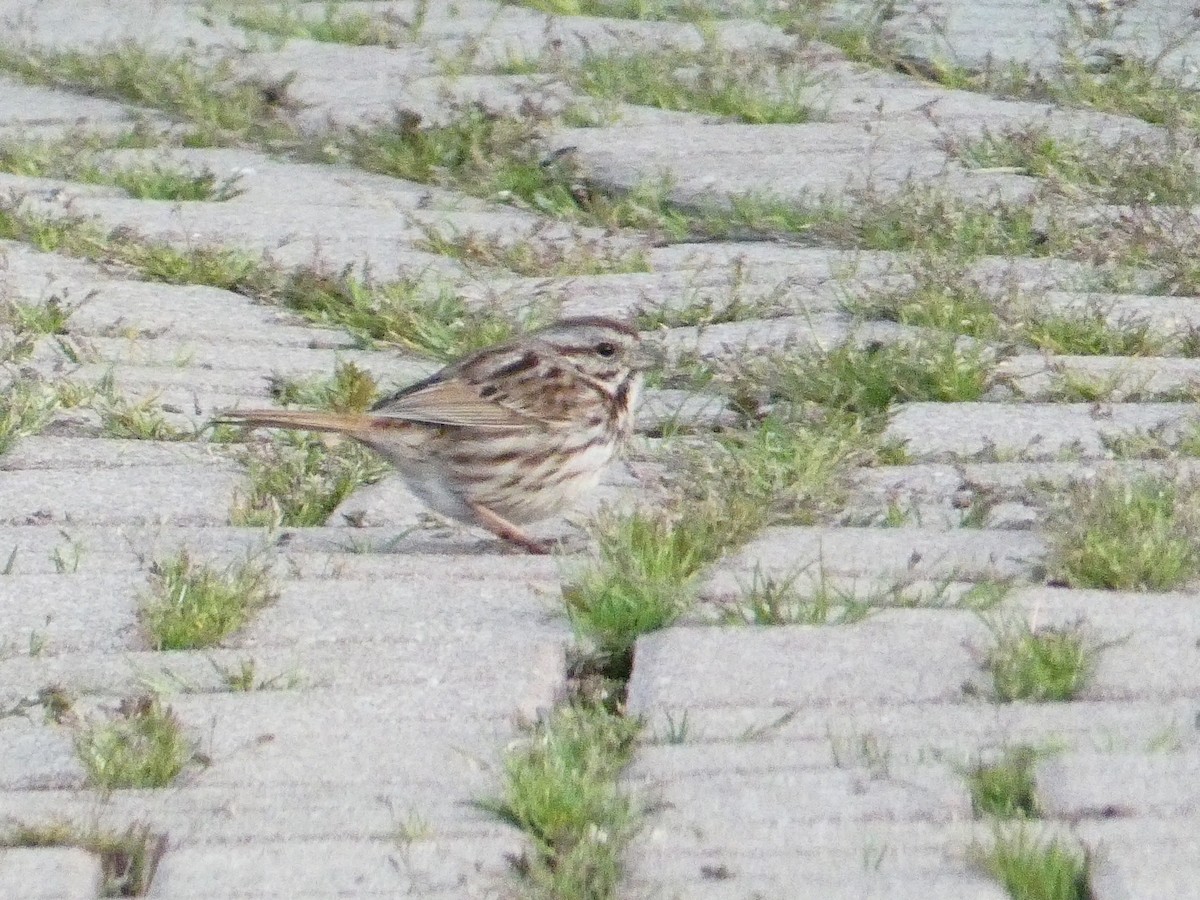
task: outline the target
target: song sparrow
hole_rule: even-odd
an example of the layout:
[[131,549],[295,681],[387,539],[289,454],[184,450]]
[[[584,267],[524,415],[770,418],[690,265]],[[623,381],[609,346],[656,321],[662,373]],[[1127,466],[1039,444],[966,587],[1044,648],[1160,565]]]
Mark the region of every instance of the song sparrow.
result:
[[560,511],[597,482],[601,470],[630,434],[641,383],[640,339],[633,327],[599,316],[566,319],[513,340],[474,352],[425,379],[382,399],[367,413],[264,409],[223,411],[217,421],[235,424],[337,432],[358,440],[390,461],[418,497],[431,508],[453,519],[477,524],[532,553],[549,553],[549,544],[529,537],[516,525],[543,519]]

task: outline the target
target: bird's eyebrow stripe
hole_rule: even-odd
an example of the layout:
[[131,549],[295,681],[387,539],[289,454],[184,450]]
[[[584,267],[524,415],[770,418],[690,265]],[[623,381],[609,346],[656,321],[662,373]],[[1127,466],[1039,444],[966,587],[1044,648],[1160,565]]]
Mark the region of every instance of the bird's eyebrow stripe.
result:
[[531,351],[527,351],[515,360],[493,371],[490,377],[495,378],[500,378],[520,373],[536,367],[539,363],[539,357]]

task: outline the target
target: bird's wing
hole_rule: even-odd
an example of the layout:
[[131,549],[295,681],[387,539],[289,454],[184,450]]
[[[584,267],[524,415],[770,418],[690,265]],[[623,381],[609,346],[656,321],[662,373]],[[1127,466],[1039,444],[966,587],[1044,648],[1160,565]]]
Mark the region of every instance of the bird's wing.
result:
[[378,403],[372,411],[378,414],[409,421],[439,425],[497,428],[526,427],[533,425],[557,425],[565,423],[566,419],[552,418],[524,410],[500,391],[493,397],[482,397],[484,386],[471,384],[457,379],[434,380],[430,379],[407,388]]

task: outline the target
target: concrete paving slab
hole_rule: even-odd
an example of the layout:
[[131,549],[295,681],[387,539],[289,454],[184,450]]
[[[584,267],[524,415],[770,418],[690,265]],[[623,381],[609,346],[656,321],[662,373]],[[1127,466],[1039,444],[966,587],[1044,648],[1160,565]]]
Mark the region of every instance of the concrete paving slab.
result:
[[163,857],[149,896],[160,898],[204,898],[244,896],[289,898],[293,897],[370,896],[424,895],[426,891],[458,891],[463,898],[499,898],[508,878],[505,853],[520,853],[520,842],[511,838],[491,841],[423,841],[404,846],[393,841],[360,842],[333,841],[257,843],[216,848],[204,847],[174,849]]
[[1196,866],[1200,823],[1194,815],[1186,818],[1144,818],[1088,819],[1077,824],[1074,829],[1091,853],[1090,882],[1096,900],[1132,900],[1143,897],[1159,896],[1194,900],[1198,895]]
[[77,525],[151,525],[161,523],[181,525],[219,525],[228,523],[231,498],[244,481],[244,476],[225,466],[189,465],[140,468],[136,490],[120,470],[92,470],[85,474],[57,470],[26,470],[8,472],[0,483],[0,521],[9,525],[32,524],[51,524],[61,527]]
[[101,884],[100,860],[97,856],[78,848],[0,848],[0,893],[6,896],[27,898],[31,900],[90,900],[96,896]]
[[[754,706],[768,696],[786,708],[826,703],[953,702],[962,698],[963,682],[974,677],[979,665],[966,644],[983,639],[987,629],[976,615],[962,611],[884,611],[858,624],[833,629],[816,626],[790,626],[749,628],[678,628],[643,636],[638,642],[628,700],[631,710],[643,711],[659,705],[681,710],[700,703],[707,706]],[[720,659],[736,668],[716,684],[699,674]],[[754,665],[737,665],[738,660],[755,660]],[[702,696],[695,693],[700,684],[708,686]]]
[[780,580],[806,570],[820,574],[890,579],[899,586],[912,581],[974,581],[1028,578],[1045,554],[1045,538],[1040,535],[966,529],[954,531],[908,527],[884,529],[817,527],[778,527],[764,530],[761,535],[715,566],[705,590],[712,594],[740,594],[752,584],[755,574]]
[[1200,795],[1197,791],[1196,773],[1200,770],[1200,753],[1163,751],[1158,753],[1071,753],[1042,760],[1037,764],[1036,775],[1038,794],[1044,801],[1047,815],[1071,820],[1141,818],[1171,819],[1200,817]]
[[976,698],[964,703],[883,705],[861,704],[830,708],[794,703],[749,703],[732,706],[710,705],[705,684],[698,686],[687,699],[667,693],[651,696],[638,695],[639,710],[648,717],[648,740],[665,744],[684,731],[685,740],[704,746],[726,742],[749,742],[765,745],[763,753],[770,759],[777,744],[802,743],[808,746],[796,750],[828,764],[870,770],[882,758],[900,765],[942,760],[965,769],[981,761],[997,758],[1005,749],[1023,744],[1085,752],[1152,752],[1161,747],[1200,748],[1200,737],[1193,726],[1195,711],[1189,700],[1155,700],[1053,704],[991,704]]
[[950,409],[939,403],[915,403],[902,405],[892,415],[885,436],[903,443],[913,459],[935,461],[997,455],[1047,461],[1068,453],[1083,458],[1112,457],[1105,441],[1160,429],[1169,438],[1173,428],[1183,427],[1195,420],[1198,411],[1194,404],[1174,403],[1079,403],[1029,404],[957,403]]

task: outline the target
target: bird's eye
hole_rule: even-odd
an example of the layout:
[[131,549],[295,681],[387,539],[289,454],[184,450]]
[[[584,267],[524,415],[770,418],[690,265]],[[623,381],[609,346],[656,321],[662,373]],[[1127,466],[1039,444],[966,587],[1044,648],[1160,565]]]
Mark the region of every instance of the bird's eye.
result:
[[617,351],[616,345],[611,342],[605,341],[597,344],[594,349],[599,356],[607,358],[615,355]]

